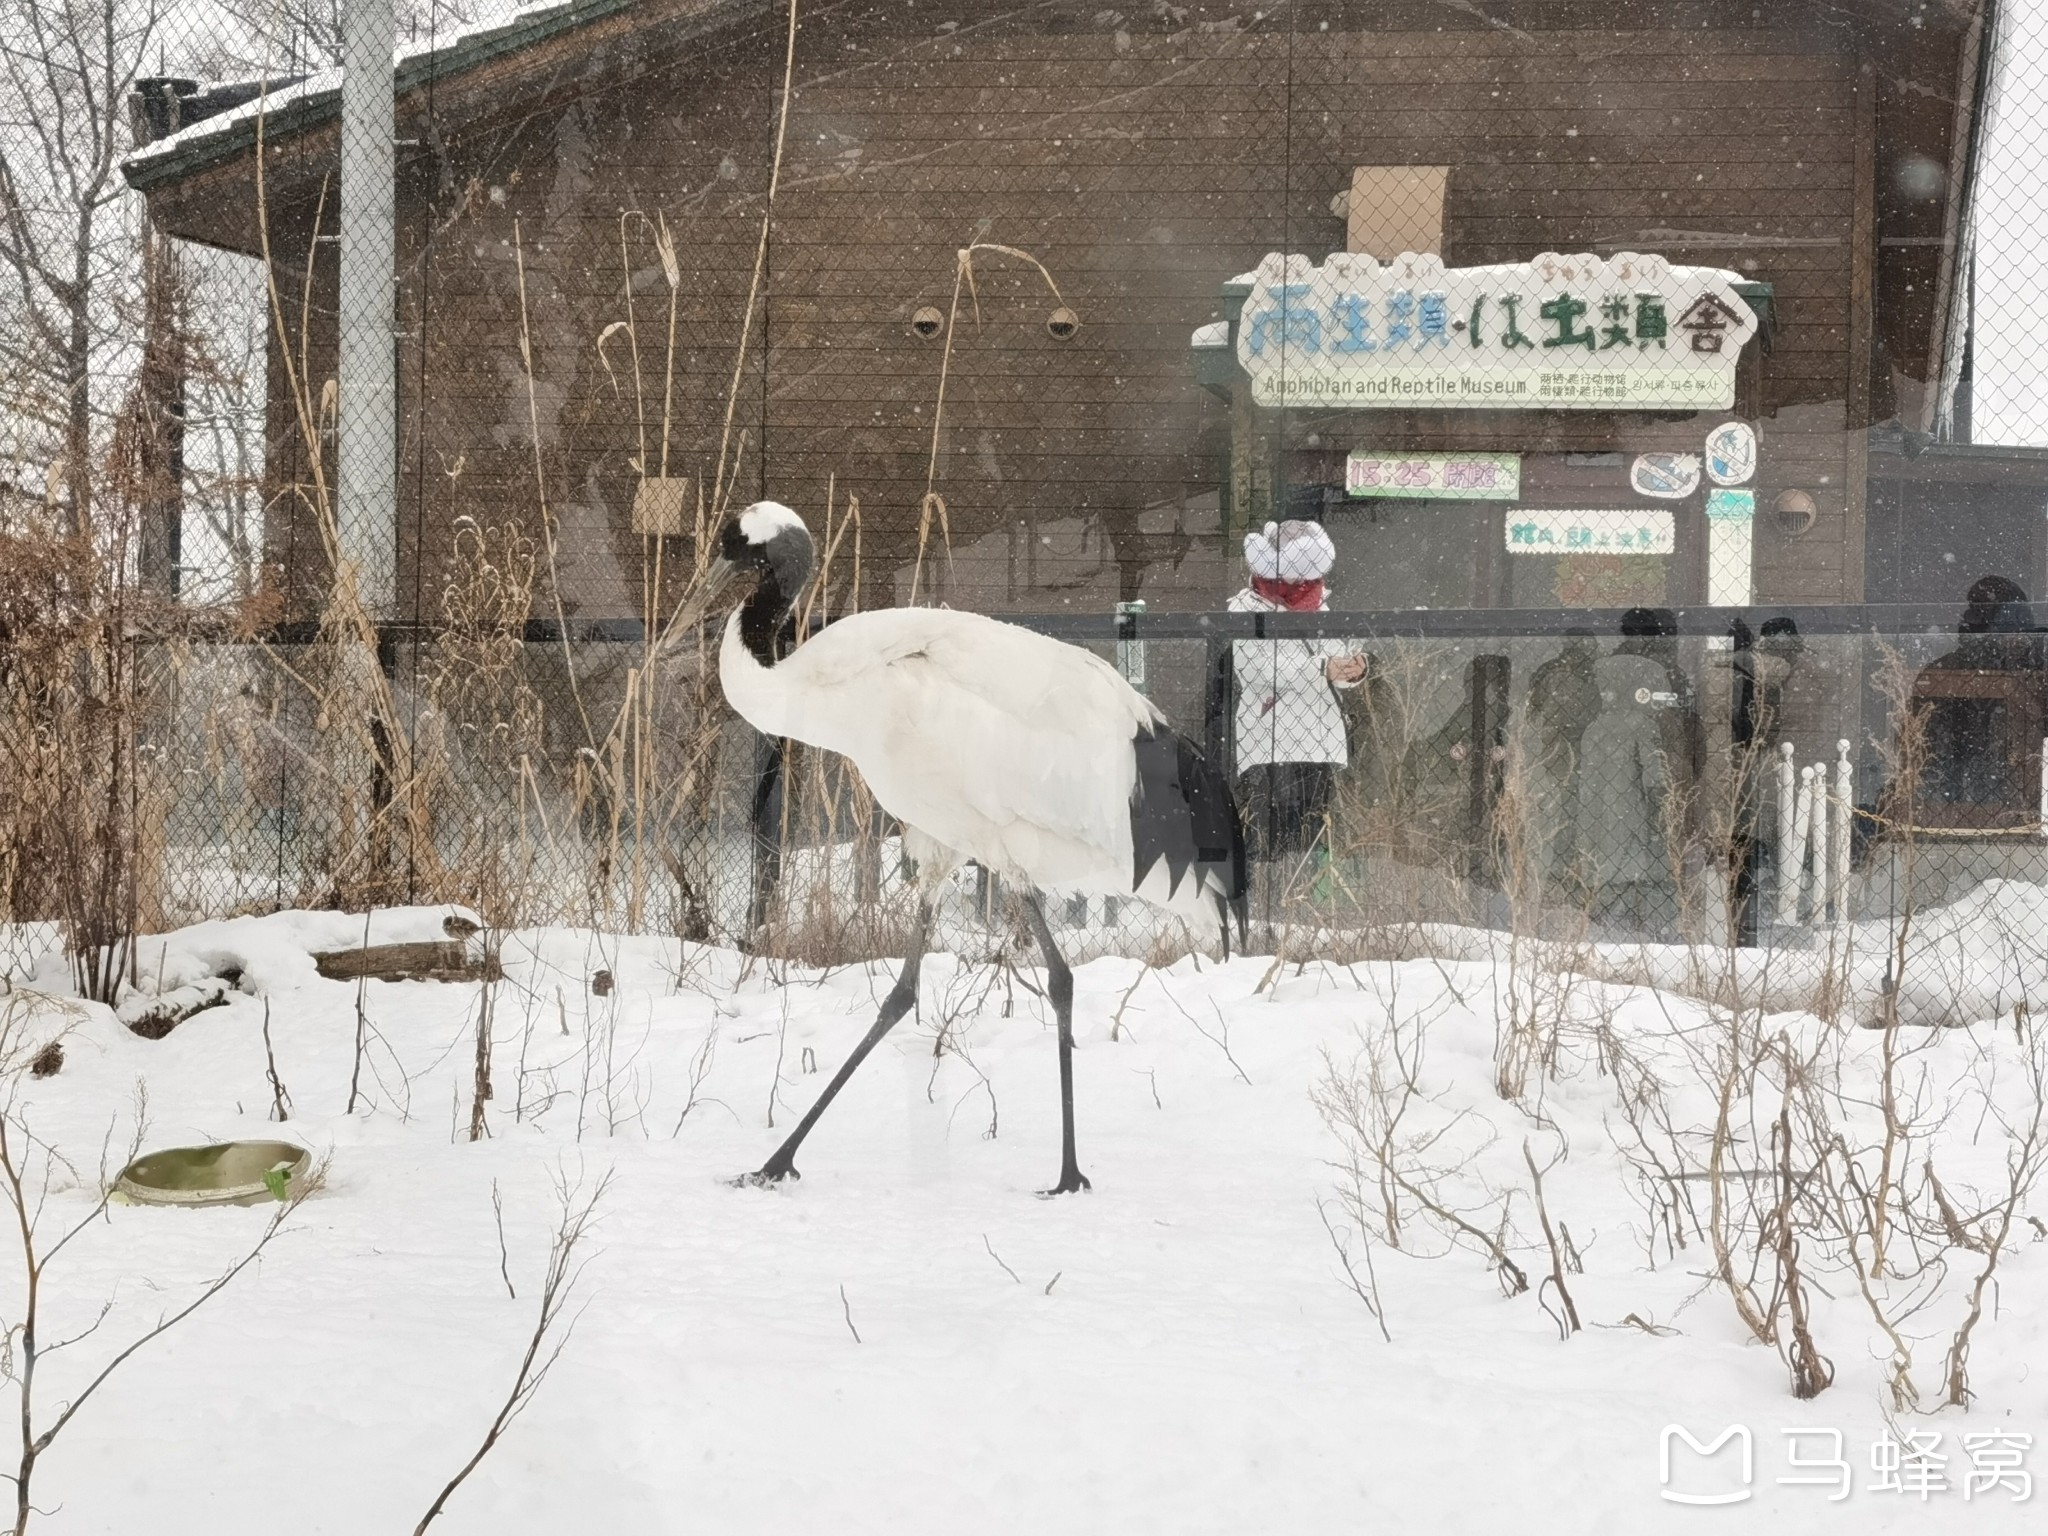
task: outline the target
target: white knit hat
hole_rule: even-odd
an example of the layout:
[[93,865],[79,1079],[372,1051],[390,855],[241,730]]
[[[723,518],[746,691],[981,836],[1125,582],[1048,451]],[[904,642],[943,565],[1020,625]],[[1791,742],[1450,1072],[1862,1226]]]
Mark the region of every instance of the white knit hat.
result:
[[1334,564],[1335,548],[1328,534],[1320,524],[1308,521],[1294,520],[1266,524],[1263,530],[1247,534],[1243,545],[1249,570],[1256,576],[1290,582],[1314,580],[1324,577]]

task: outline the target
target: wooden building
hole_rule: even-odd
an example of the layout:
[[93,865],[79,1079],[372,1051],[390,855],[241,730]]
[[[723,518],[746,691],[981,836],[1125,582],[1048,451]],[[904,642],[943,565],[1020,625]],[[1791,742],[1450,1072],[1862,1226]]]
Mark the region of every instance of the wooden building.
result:
[[[1212,608],[1239,580],[1231,530],[1290,508],[1325,517],[1341,546],[1337,607],[1514,608],[1704,602],[1843,603],[1869,596],[1870,429],[1929,431],[1956,368],[1957,248],[1983,61],[1984,0],[1538,0],[1227,3],[861,0],[801,11],[779,184],[768,198],[782,116],[783,7],[747,0],[565,0],[398,64],[401,607],[432,619],[460,519],[554,521],[564,608],[582,619],[638,616],[655,537],[685,532],[721,460],[743,499],[773,494],[814,519],[859,498],[861,579],[869,602],[928,596],[996,611]],[[319,435],[334,346],[338,82],[319,76],[262,93],[149,82],[160,137],[126,164],[162,229],[274,264],[266,554],[304,612],[324,582],[320,540],[304,509],[309,449],[288,381],[299,378]],[[1640,270],[1699,272],[1727,389],[1679,399],[1621,381],[1608,395],[1405,396],[1260,403],[1246,328],[1261,262],[1293,253],[1321,273],[1336,252],[1387,325],[1399,292],[1419,307],[1399,338],[1453,349],[1477,333],[1444,296],[1477,267],[1531,274],[1546,254],[1608,287],[1532,290],[1524,324],[1564,292],[1560,337],[1598,371],[1603,303],[1626,298],[1624,353],[1707,359],[1703,338],[1638,306]],[[1353,495],[1359,475],[1463,474],[1506,459],[1517,471],[1511,497]],[[1757,461],[1723,488],[1685,465],[1728,422],[1754,429]],[[1321,339],[1364,342],[1357,307],[1317,318]],[[1656,529],[1624,553],[1602,540],[1647,508]],[[1391,289],[1377,262],[1407,254],[1418,283]],[[1643,496],[1637,458],[1648,453],[1668,492]]]

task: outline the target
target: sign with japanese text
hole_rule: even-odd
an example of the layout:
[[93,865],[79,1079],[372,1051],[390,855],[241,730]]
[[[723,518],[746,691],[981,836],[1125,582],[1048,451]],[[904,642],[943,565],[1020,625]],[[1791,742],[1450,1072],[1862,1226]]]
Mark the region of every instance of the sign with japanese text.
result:
[[1675,522],[1672,512],[1663,508],[1563,509],[1514,508],[1506,514],[1506,548],[1510,553],[1555,555],[1572,554],[1616,554],[1639,555],[1671,554],[1675,548]]
[[1657,255],[1543,255],[1528,263],[1447,269],[1435,254],[1404,254],[1386,265],[1363,253],[1334,253],[1319,267],[1304,256],[1273,254],[1261,261],[1239,320],[1236,351],[1258,405],[1274,406],[1571,409],[1729,409],[1740,352],[1757,330],[1757,316],[1737,291],[1738,274],[1718,269],[1676,266]]
[[1520,492],[1520,456],[1515,454],[1462,454],[1385,456],[1355,451],[1348,456],[1346,466],[1346,491],[1349,496],[1457,500],[1513,500]]

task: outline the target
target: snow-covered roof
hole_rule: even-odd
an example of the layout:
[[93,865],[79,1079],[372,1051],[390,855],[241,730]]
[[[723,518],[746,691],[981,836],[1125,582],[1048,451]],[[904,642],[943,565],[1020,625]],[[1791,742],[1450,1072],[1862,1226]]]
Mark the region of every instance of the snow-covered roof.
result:
[[[260,118],[267,138],[282,137],[338,116],[343,72],[337,66],[262,93],[243,104],[202,119],[137,149],[121,163],[129,185],[141,190],[215,162],[254,143]],[[498,20],[467,28],[429,42],[402,45],[394,53],[394,88],[400,95],[429,81],[443,79],[561,33],[635,7],[644,0],[532,0]]]

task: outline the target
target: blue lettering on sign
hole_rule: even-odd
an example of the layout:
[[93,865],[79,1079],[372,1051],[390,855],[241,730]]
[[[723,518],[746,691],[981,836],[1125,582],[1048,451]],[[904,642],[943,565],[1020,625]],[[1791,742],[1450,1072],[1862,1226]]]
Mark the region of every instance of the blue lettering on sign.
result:
[[1370,333],[1371,319],[1368,301],[1362,294],[1348,293],[1338,297],[1333,307],[1333,317],[1338,333],[1332,343],[1332,350],[1339,353],[1359,353],[1376,351],[1376,345]]
[[1386,301],[1386,343],[1391,348],[1412,337],[1414,333],[1415,297],[1411,291],[1401,290],[1389,295]]
[[1426,293],[1421,296],[1418,324],[1418,346],[1432,340],[1442,347],[1449,343],[1447,299],[1443,293]]
[[1277,339],[1282,347],[1314,353],[1322,350],[1321,319],[1305,302],[1311,291],[1308,284],[1281,285],[1272,290],[1275,302],[1269,307],[1259,310],[1252,318],[1248,346],[1253,356],[1263,356],[1269,339]]

